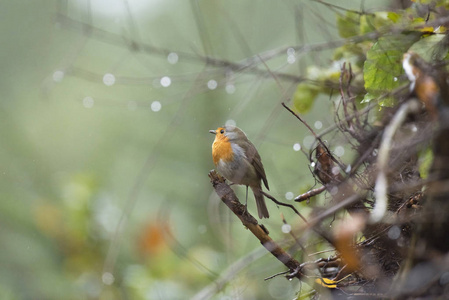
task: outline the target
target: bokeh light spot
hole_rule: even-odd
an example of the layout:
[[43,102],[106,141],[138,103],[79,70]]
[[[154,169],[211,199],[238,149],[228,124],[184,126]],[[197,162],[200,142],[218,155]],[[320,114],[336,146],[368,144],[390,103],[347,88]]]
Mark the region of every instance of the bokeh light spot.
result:
[[225,88],[225,89],[228,94],[233,94],[236,90],[236,89],[235,85],[231,84],[227,84]]
[[153,101],[151,104],[151,110],[155,112],[157,112],[161,110],[161,103],[158,101]]
[[291,225],[289,224],[283,224],[281,228],[281,229],[283,233],[287,233],[291,232]]
[[171,78],[167,76],[165,76],[161,78],[160,83],[163,87],[167,87],[171,85]]
[[207,87],[211,90],[212,90],[216,89],[218,85],[217,81],[212,79],[213,80],[209,80],[207,84]]
[[109,285],[113,284],[113,283],[115,279],[113,274],[109,272],[104,272],[102,276],[102,280],[105,285]]
[[293,55],[288,55],[287,60],[288,63],[291,64],[292,64],[296,62],[296,57]]
[[395,240],[399,238],[401,234],[401,229],[396,225],[395,225],[391,227],[388,232],[388,237],[393,240]]
[[168,54],[167,59],[170,64],[175,64],[177,63],[179,58],[177,54],[173,52],[172,52]]
[[336,175],[340,173],[340,167],[338,166],[334,166],[331,171],[333,175]]
[[94,105],[94,99],[92,97],[88,96],[84,98],[82,102],[83,102],[83,106],[86,108],[92,108]]
[[335,155],[339,157],[343,156],[345,152],[344,147],[340,146],[337,146],[334,151]]
[[315,138],[313,136],[309,135],[310,136],[306,136],[303,140],[303,145],[306,149],[310,149],[315,141]]
[[330,194],[334,196],[338,193],[339,189],[337,186],[335,186],[331,188],[330,193]]
[[58,70],[53,73],[52,78],[54,82],[61,82],[63,80],[64,76],[65,75],[63,71]]
[[116,79],[114,75],[110,73],[106,73],[103,77],[103,82],[106,86],[110,86],[114,85],[114,84],[116,80]]

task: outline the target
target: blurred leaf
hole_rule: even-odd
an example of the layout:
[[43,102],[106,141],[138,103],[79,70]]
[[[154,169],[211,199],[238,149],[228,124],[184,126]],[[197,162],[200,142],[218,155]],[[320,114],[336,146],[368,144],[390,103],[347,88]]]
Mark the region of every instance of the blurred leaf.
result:
[[449,2],[446,0],[441,0],[437,1],[435,5],[437,6],[435,7],[443,7],[447,9],[449,9]]
[[415,17],[414,19],[413,17],[411,24],[416,26],[417,25],[423,25],[423,27],[426,23],[426,20],[423,18],[419,17]]
[[340,36],[344,38],[347,38],[359,35],[360,33],[360,22],[359,15],[353,12],[348,11],[345,16],[337,16],[337,28]]
[[429,148],[419,154],[419,171],[421,178],[426,179],[428,176],[429,172],[433,159],[433,153],[431,149]]
[[50,204],[45,203],[36,207],[34,214],[35,221],[37,226],[42,232],[51,237],[56,237],[60,235],[63,231],[62,220],[62,212],[57,206]]
[[363,66],[365,60],[365,56],[367,49],[367,43],[359,43],[357,44],[346,44],[341,47],[337,48],[334,52],[333,59],[336,61],[340,60],[349,63],[351,63],[353,72],[359,71]]
[[294,106],[298,112],[303,114],[309,112],[312,107],[315,100],[319,92],[319,89],[315,86],[304,83],[300,83],[297,88],[293,96],[293,102]]
[[368,103],[372,100],[377,98],[376,96],[370,93],[366,93],[362,101],[360,102],[363,103]]
[[447,27],[445,26],[437,26],[439,27],[435,28],[433,32],[437,34],[442,34],[447,32]]
[[397,19],[397,16],[390,16],[388,12],[376,12],[373,14],[369,14],[360,16],[360,32],[361,34],[365,34],[376,30],[386,26],[390,26],[394,24],[395,22],[390,18],[393,17],[393,19]]
[[[419,39],[421,33],[412,32],[395,35],[384,36],[377,41],[367,53],[367,59],[364,65],[364,74],[365,88],[367,92],[377,98],[383,94],[391,91],[400,86],[399,77],[403,72],[402,65],[402,59],[403,53],[409,49],[409,47]],[[389,106],[393,103],[393,99],[387,97],[379,103],[382,106]],[[367,97],[363,100],[367,102]]]
[[388,18],[395,23],[397,23],[402,19],[402,15],[399,14],[395,12],[388,12],[387,15]]
[[332,289],[337,288],[337,283],[339,282],[326,278],[319,278],[315,279],[315,282],[320,285],[324,287]]
[[425,33],[433,33],[434,29],[433,27],[423,27],[419,29],[418,30]]
[[372,15],[363,15],[361,16],[360,17],[360,33],[363,34],[371,32],[374,30],[375,30],[374,23],[374,18],[376,18]]
[[167,223],[162,223],[153,221],[143,227],[137,241],[137,247],[139,251],[142,256],[153,256],[165,251],[168,251],[168,244],[170,240],[168,236],[166,236],[170,234],[170,229]]
[[[340,76],[341,69],[341,65],[342,65],[344,61],[334,61],[329,67],[325,68],[320,68],[316,66],[312,66],[307,69],[308,78],[312,80],[324,83],[324,82],[329,81],[338,81]],[[316,86],[309,84],[310,86],[319,89]],[[320,90],[323,91],[323,87],[320,88]],[[305,83],[301,83],[300,85],[303,84],[307,84]]]
[[394,21],[390,18],[389,12],[386,12],[382,11],[380,12],[375,12],[374,15],[375,16],[374,21],[374,25],[376,29],[379,29],[386,26],[390,26],[394,25]]

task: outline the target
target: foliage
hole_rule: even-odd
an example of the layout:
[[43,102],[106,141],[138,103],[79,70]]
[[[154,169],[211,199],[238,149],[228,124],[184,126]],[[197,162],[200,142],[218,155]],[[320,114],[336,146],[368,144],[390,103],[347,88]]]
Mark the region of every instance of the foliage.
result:
[[[344,45],[334,50],[333,61],[329,63],[330,67],[322,68],[311,67],[307,73],[308,79],[315,80],[312,84],[301,83],[293,97],[297,111],[304,114],[303,107],[310,108],[317,96],[321,93],[330,94],[329,82],[338,87],[338,80],[340,72],[339,67],[345,62],[351,64],[355,77],[363,77],[365,92],[362,103],[369,103],[374,99],[379,106],[391,106],[395,105],[394,97],[387,95],[404,84],[402,64],[402,55],[409,50],[417,53],[427,60],[441,59],[447,55],[447,47],[442,46],[446,30],[444,26],[429,27],[423,17],[417,16],[415,11],[412,7],[400,12],[387,11],[362,14],[351,11],[337,17],[337,27],[340,37],[348,39]],[[436,6],[442,6],[444,1],[440,1]],[[356,80],[353,86],[358,86],[360,82]],[[311,85],[319,85],[320,89],[315,88]],[[430,20],[436,16],[431,15]]]
[[[398,88],[401,84],[399,78],[403,73],[403,69],[401,64],[402,60],[402,55],[418,40],[421,35],[420,33],[405,33],[397,35],[389,35],[381,37],[371,48],[367,53],[367,58],[365,62],[363,70],[364,76],[365,88],[367,92],[364,101],[366,103]],[[379,105],[384,106],[394,106],[394,97],[387,97],[380,100]]]

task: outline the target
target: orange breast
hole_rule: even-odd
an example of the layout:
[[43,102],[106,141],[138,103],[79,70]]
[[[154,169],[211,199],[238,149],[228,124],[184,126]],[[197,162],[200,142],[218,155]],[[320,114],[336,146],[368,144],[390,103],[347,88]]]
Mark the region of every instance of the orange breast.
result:
[[221,159],[226,162],[232,160],[233,158],[233,153],[231,145],[231,144],[226,138],[224,139],[215,139],[215,140],[212,146],[212,151],[213,161],[215,165],[217,165]]
[[415,91],[418,98],[420,100],[423,102],[430,115],[435,118],[438,116],[438,110],[436,106],[437,98],[440,92],[438,85],[432,77],[425,75],[419,77],[416,81]]

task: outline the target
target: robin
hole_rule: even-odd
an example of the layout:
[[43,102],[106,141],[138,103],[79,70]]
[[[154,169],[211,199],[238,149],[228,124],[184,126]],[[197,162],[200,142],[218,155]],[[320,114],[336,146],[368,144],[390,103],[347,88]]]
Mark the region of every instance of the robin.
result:
[[448,95],[448,88],[446,80],[446,75],[441,72],[438,68],[429,64],[417,54],[411,51],[408,51],[403,56],[403,68],[407,76],[411,82],[410,89],[424,105],[434,119],[437,117],[440,109],[439,105],[442,100],[441,95]]
[[248,139],[244,132],[240,129],[234,126],[224,126],[214,130],[210,130],[210,133],[215,134],[215,139],[212,145],[212,153],[213,161],[219,173],[234,184],[246,185],[246,200],[248,193],[248,187],[251,188],[254,194],[257,206],[259,218],[269,218],[269,213],[267,209],[262,191],[261,180],[264,182],[265,187],[269,190],[268,184],[261,158],[256,148]]

